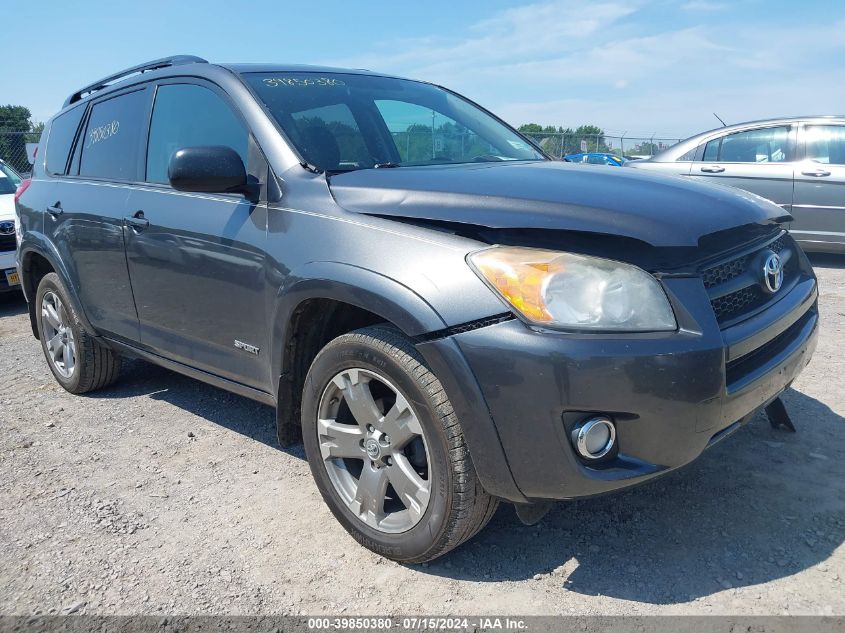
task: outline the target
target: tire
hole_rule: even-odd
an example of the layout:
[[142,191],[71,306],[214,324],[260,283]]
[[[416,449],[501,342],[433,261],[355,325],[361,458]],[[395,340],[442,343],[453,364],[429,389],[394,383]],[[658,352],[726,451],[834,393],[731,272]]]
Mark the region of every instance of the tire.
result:
[[[70,393],[80,394],[103,388],[115,382],[119,375],[121,361],[118,355],[89,335],[82,326],[79,317],[68,298],[68,294],[57,273],[49,273],[42,278],[38,286],[35,299],[36,322],[43,352],[51,371],[59,384]],[[53,354],[58,349],[72,349],[68,357],[63,353]]]
[[[442,386],[409,339],[393,326],[377,325],[340,336],[325,346],[312,363],[303,388],[302,423],[304,446],[317,487],[335,517],[358,542],[374,552],[400,563],[423,563],[444,554],[478,533],[491,518],[499,503],[480,486],[458,419]],[[387,482],[384,496],[365,494],[362,490],[378,491],[384,478]],[[362,384],[372,399],[355,395]],[[374,419],[372,432],[359,418]],[[358,401],[354,415],[349,403]]]

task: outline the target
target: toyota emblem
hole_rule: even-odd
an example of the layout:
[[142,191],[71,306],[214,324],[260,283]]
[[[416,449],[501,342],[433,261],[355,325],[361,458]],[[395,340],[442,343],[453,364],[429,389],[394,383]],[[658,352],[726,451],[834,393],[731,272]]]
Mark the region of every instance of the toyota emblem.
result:
[[763,269],[763,284],[770,293],[775,293],[781,288],[784,276],[782,260],[777,253],[772,253],[766,258]]

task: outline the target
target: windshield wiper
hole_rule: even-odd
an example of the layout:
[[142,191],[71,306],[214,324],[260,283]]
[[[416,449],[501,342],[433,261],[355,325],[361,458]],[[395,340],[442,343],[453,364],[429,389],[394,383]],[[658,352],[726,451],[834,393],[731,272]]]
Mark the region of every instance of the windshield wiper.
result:
[[300,165],[305,169],[310,172],[318,174],[324,172],[318,167],[308,162],[303,160],[304,161],[300,161]]
[[401,164],[393,162],[385,162],[383,163],[377,163],[373,166],[375,169],[384,168],[398,168],[402,166]]

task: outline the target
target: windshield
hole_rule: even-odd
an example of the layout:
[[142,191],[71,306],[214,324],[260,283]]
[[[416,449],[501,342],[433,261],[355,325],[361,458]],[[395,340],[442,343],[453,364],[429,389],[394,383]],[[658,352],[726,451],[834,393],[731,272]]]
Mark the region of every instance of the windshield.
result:
[[355,74],[296,72],[248,73],[244,76],[307,163],[330,172],[338,172],[378,167],[420,166],[493,161],[544,160],[544,156],[517,134],[490,115],[456,95],[431,85],[407,80]]
[[18,185],[20,184],[21,179],[14,170],[0,161],[0,195],[5,194],[14,194]]
[[16,190],[17,185],[11,178],[7,177],[0,165],[0,195],[9,194],[14,194]]

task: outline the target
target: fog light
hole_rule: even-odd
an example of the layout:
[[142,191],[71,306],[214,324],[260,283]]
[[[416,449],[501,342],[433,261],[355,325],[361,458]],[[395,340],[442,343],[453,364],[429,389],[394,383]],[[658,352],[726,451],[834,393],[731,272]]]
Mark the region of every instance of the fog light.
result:
[[614,448],[616,437],[615,426],[609,418],[602,416],[597,416],[588,419],[576,426],[572,432],[572,441],[579,455],[585,459],[594,460],[604,457]]

